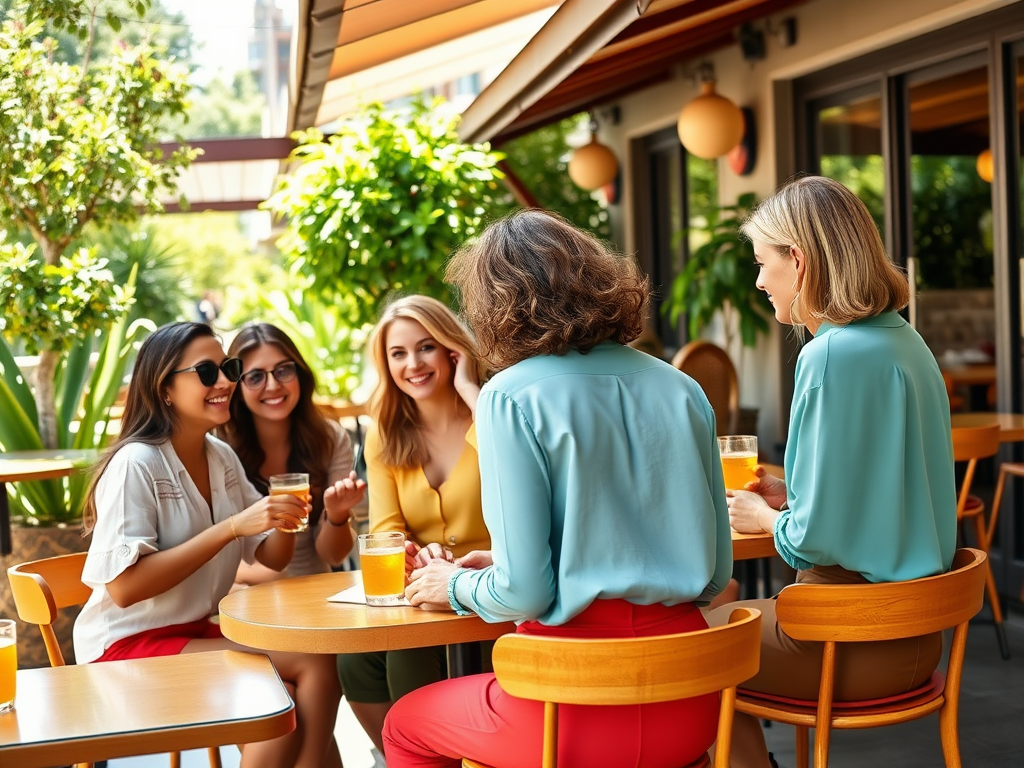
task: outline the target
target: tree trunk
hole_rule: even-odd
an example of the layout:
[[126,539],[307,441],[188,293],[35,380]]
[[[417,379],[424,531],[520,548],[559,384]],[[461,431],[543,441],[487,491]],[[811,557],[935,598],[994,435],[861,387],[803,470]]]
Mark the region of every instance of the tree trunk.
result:
[[38,241],[45,263],[50,266],[55,266],[59,264],[59,260],[66,245],[44,238],[39,238]]
[[39,433],[44,447],[48,449],[58,449],[57,421],[54,384],[56,367],[60,357],[59,353],[51,351],[43,351],[40,355],[38,364],[35,370],[35,385],[34,394],[39,420]]

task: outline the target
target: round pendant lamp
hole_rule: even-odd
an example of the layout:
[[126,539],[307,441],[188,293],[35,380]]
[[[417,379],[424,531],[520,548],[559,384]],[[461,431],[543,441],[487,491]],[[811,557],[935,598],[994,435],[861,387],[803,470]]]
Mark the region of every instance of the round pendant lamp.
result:
[[708,80],[702,83],[700,95],[688,103],[680,113],[677,126],[680,141],[689,153],[704,159],[713,159],[729,153],[743,138],[744,130],[744,120],[741,110],[730,100],[716,93],[714,80]]
[[989,183],[993,182],[994,174],[994,163],[992,153],[990,149],[986,148],[977,156],[976,163],[976,170],[980,178]]
[[568,164],[568,173],[572,181],[581,188],[587,190],[598,190],[614,181],[618,173],[618,162],[611,149],[597,140],[596,136],[592,133],[590,142],[575,150]]

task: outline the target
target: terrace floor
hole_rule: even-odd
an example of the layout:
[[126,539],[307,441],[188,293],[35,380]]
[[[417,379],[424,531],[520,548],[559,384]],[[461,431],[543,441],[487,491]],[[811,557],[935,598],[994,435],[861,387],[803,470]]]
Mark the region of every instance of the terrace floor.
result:
[[[973,622],[968,636],[967,653],[961,697],[960,726],[961,750],[964,768],[1019,768],[1024,765],[1024,615],[1019,608],[1008,610],[1006,629],[1013,656],[1009,662],[1000,657],[993,627],[982,618]],[[861,731],[840,731],[833,734],[830,762],[831,768],[939,768],[944,765],[939,740],[938,717],[934,715],[915,722],[884,728]],[[370,742],[356,722],[347,705],[342,701],[336,732],[345,768],[372,768]],[[793,728],[776,724],[767,730],[768,745],[783,768],[795,768]],[[110,761],[109,768],[166,768],[169,760],[164,754]],[[208,764],[204,750],[183,754],[182,768],[206,768]],[[239,753],[233,746],[221,749],[224,768],[237,768]]]

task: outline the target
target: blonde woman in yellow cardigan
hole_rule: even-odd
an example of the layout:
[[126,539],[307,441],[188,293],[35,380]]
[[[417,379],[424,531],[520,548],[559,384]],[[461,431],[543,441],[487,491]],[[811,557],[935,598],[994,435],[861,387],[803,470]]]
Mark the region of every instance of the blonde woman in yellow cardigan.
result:
[[[475,550],[489,550],[491,541],[483,521],[478,456],[468,437],[484,371],[471,335],[447,306],[432,298],[416,295],[399,299],[385,309],[372,334],[369,345],[379,381],[368,408],[375,424],[367,434],[365,450],[371,531],[404,531],[407,535],[407,570],[431,557],[460,558]],[[446,677],[444,647],[338,656],[339,673],[350,707],[378,750],[382,752],[381,729],[390,705],[407,692]]]

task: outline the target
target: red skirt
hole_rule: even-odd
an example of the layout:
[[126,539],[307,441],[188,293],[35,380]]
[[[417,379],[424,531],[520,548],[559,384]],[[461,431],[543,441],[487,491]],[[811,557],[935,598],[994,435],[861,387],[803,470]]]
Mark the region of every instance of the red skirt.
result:
[[190,640],[197,639],[210,639],[223,637],[219,625],[212,623],[207,617],[191,622],[148,630],[120,639],[107,648],[94,662],[154,657],[179,654]]
[[[464,756],[497,768],[535,768],[540,763],[542,748],[543,703],[512,697],[501,689],[492,673],[453,679],[424,687],[404,696],[391,708],[383,732],[388,768],[453,768]],[[680,768],[706,752],[716,738],[719,701],[717,693],[685,700],[641,705],[607,706],[562,705],[559,710],[559,767],[568,768]],[[640,606],[621,600],[598,600],[565,625],[551,627],[527,621],[518,628],[519,633],[578,638],[640,637],[693,631],[708,628],[700,611],[693,604]]]

